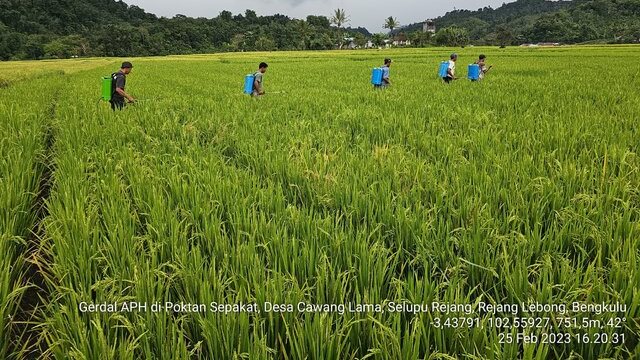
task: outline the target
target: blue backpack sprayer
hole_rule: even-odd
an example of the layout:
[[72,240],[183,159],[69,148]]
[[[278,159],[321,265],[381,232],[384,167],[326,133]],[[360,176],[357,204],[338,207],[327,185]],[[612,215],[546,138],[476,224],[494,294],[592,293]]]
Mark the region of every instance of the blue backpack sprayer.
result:
[[444,78],[448,76],[449,61],[444,61],[442,62],[441,63],[439,67],[438,74],[438,75],[440,78]]
[[245,76],[244,86],[243,90],[244,94],[250,95],[253,93],[253,89],[255,78],[255,74],[249,74]]
[[481,70],[479,65],[477,64],[470,64],[468,67],[468,79],[472,81],[478,81],[480,78],[480,74]]
[[382,68],[374,68],[372,71],[371,83],[375,86],[381,86],[383,81],[383,72]]

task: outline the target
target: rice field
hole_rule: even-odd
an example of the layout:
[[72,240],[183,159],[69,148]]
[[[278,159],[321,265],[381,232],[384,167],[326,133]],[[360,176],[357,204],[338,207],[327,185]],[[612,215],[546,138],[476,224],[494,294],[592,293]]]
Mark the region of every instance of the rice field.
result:
[[58,75],[70,74],[102,66],[113,63],[112,59],[91,58],[89,59],[60,60],[24,61],[3,62],[0,66],[0,88],[8,87],[15,82],[38,77],[50,77]]
[[[142,101],[115,114],[100,100],[100,77],[115,72],[121,59],[95,60],[85,67],[14,79],[0,93],[0,358],[93,359],[640,359],[640,135],[640,46],[519,49],[459,48],[458,76],[466,76],[466,66],[482,52],[494,67],[483,82],[473,83],[463,79],[446,86],[436,77],[438,65],[453,49],[223,54],[134,59],[126,90]],[[242,95],[243,78],[263,60],[270,64],[264,80],[267,95],[258,100]],[[386,57],[392,57],[391,88],[376,92],[369,83],[370,71]],[[40,63],[31,62],[22,70],[29,74],[41,73]],[[0,73],[9,72],[14,63],[0,63]]]

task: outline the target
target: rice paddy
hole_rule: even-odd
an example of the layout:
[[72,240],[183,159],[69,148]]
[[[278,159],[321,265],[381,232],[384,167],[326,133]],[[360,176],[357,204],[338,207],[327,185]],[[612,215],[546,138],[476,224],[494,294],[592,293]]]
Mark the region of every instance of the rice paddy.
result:
[[[121,59],[100,60],[76,71],[56,71],[14,80],[0,91],[0,282],[0,358],[103,359],[587,359],[640,357],[640,161],[639,154],[640,86],[639,46],[521,49],[459,48],[458,76],[466,76],[466,67],[482,52],[494,67],[484,81],[475,83],[462,79],[445,86],[437,76],[438,65],[454,50],[446,49],[223,54],[134,59],[126,90],[142,101],[116,113],[100,100],[100,77],[115,72]],[[254,100],[242,94],[243,77],[268,61],[264,98]],[[386,57],[392,57],[391,88],[376,92],[369,83],[370,73]],[[37,73],[41,63],[33,62],[29,73]],[[0,73],[14,65],[2,62]]]

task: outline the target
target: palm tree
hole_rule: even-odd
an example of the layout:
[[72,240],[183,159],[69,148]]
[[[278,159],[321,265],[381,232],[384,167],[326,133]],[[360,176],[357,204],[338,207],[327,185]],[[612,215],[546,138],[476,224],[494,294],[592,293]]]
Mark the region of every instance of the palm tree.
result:
[[350,19],[348,15],[346,13],[344,9],[336,9],[331,19],[331,22],[339,28],[342,28],[342,26],[348,23],[349,23]]
[[342,29],[343,25],[349,23],[350,19],[348,15],[346,13],[344,9],[336,9],[334,12],[333,16],[331,18],[331,23],[337,26],[339,30],[338,32],[339,40],[339,48],[342,49],[343,43],[343,37],[341,29]]
[[301,39],[301,44],[303,48],[302,50],[307,50],[309,47],[311,36],[313,32],[311,25],[309,25],[306,21],[302,20],[301,20],[297,22],[297,24],[296,28]]
[[395,18],[391,16],[386,19],[385,20],[384,28],[386,28],[390,30],[390,32],[393,32],[394,29],[398,28],[400,24],[399,23],[396,18]]
[[391,16],[386,19],[385,20],[384,28],[386,28],[390,30],[390,34],[392,42],[394,41],[395,35],[393,34],[393,30],[399,27],[399,24],[396,18],[395,18]]

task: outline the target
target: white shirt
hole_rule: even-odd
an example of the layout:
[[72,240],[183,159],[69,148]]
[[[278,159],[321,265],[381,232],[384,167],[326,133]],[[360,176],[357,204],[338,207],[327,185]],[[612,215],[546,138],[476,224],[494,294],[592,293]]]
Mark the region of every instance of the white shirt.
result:
[[455,78],[455,72],[456,64],[452,59],[451,61],[450,59],[448,69],[450,70],[451,76],[452,74]]
[[485,75],[485,71],[487,70],[486,65],[482,65],[478,62],[474,62],[480,67],[479,79],[481,80],[483,79]]

